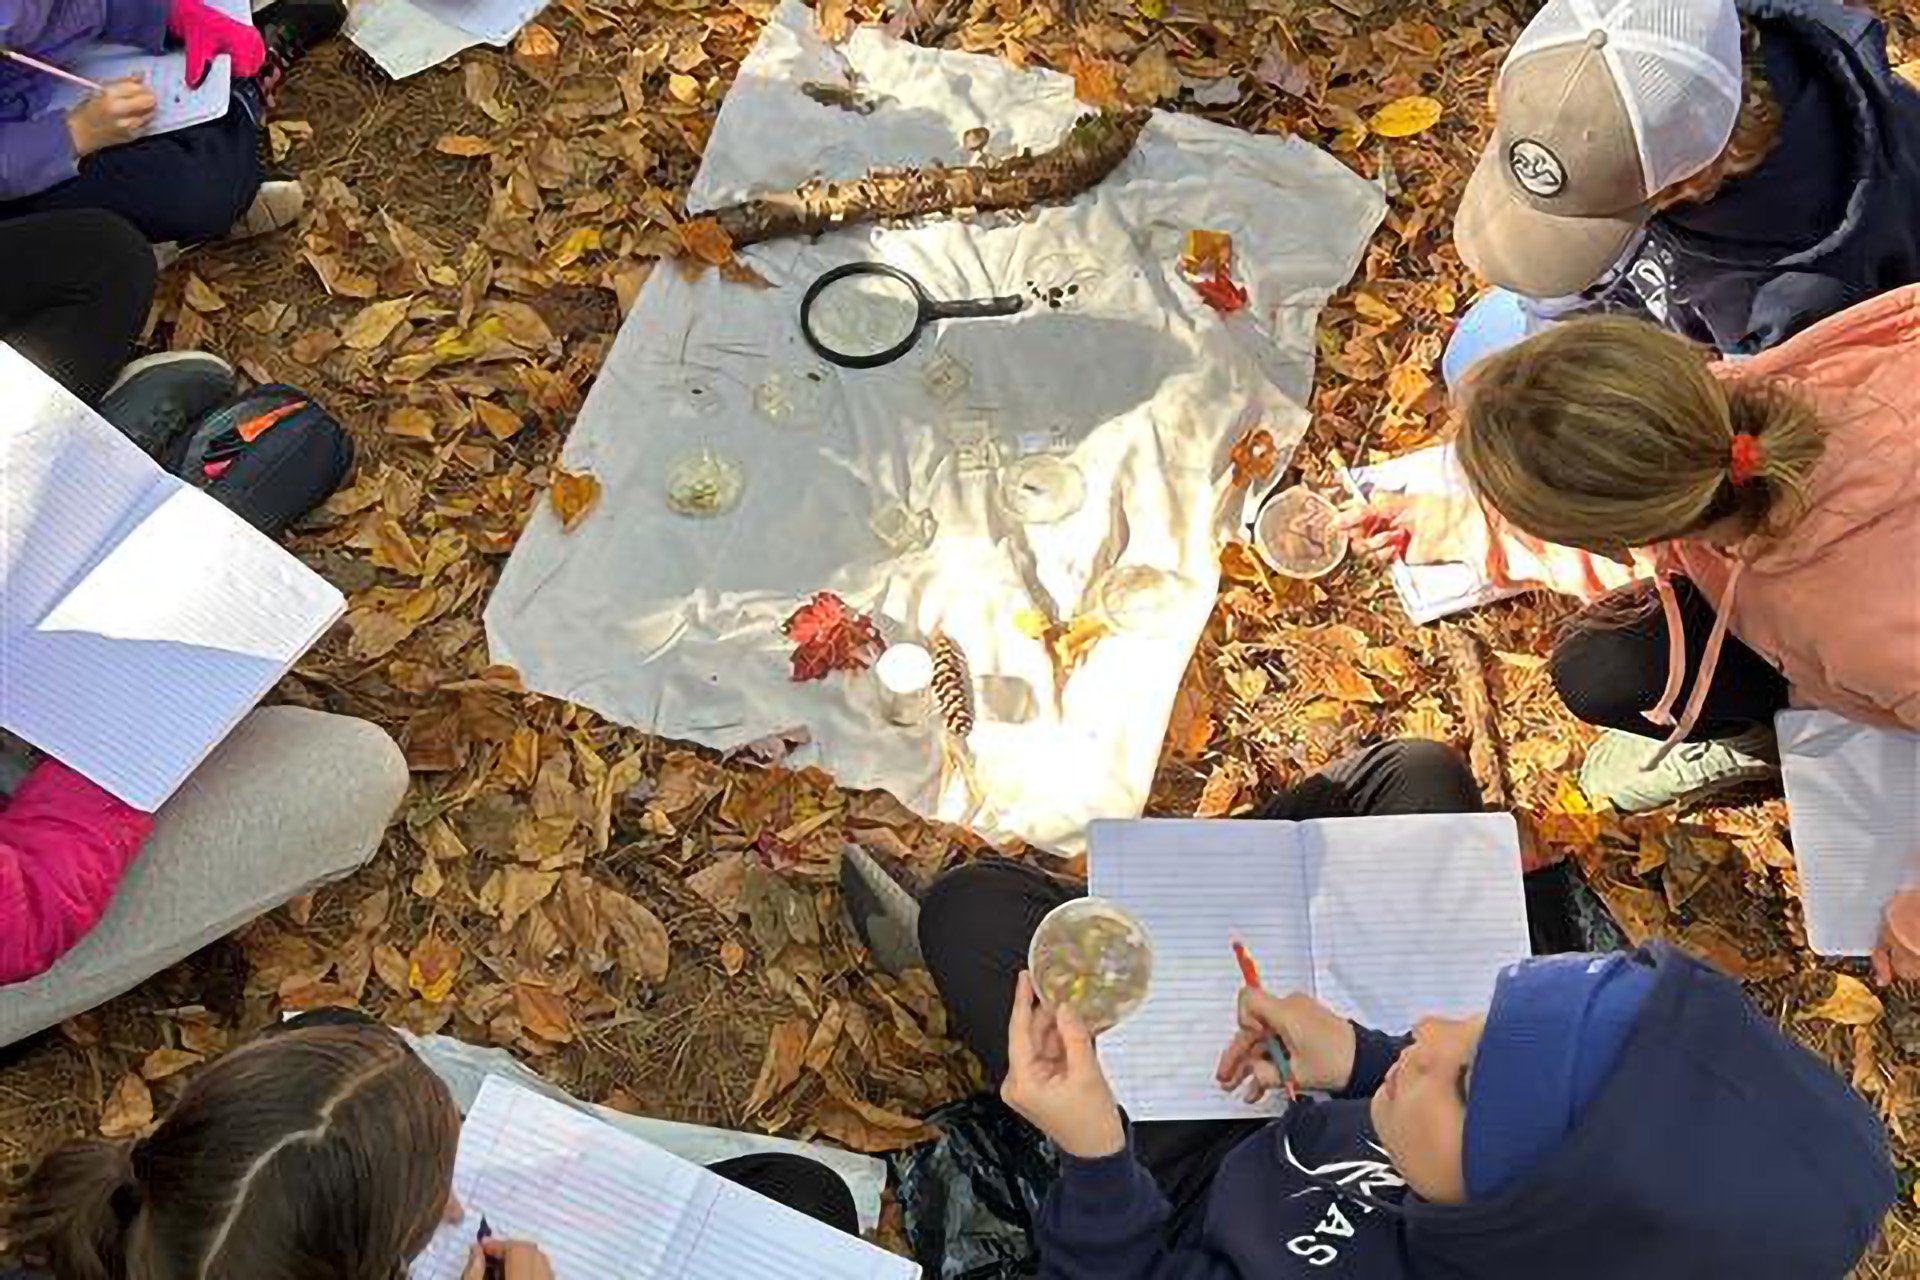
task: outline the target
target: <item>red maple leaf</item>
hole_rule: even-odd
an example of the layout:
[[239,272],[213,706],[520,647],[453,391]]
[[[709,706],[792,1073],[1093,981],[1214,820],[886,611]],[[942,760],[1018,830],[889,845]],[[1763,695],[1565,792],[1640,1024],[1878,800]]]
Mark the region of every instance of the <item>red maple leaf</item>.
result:
[[861,670],[870,666],[885,645],[869,616],[853,612],[835,593],[821,592],[793,613],[782,626],[782,632],[795,641],[791,678],[795,683],[822,679],[835,670]]
[[1215,270],[1210,277],[1204,279],[1196,278],[1190,279],[1193,288],[1210,307],[1223,314],[1230,314],[1246,308],[1249,302],[1249,293],[1233,281],[1227,270],[1223,267]]

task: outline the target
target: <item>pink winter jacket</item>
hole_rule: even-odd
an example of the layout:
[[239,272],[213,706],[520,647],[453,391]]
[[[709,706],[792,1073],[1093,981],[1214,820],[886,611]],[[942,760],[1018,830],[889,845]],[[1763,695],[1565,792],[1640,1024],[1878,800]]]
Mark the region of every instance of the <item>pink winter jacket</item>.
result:
[[21,982],[45,972],[97,924],[111,901],[122,877],[152,831],[152,817],[129,807],[61,763],[42,762],[0,808],[0,986]]
[[[1503,529],[1493,538],[1477,518],[1454,516],[1460,528],[1414,531],[1418,558],[1481,561],[1494,581],[1552,588],[1588,599],[1633,579],[1676,573],[1691,579],[1717,606],[1722,627],[1771,662],[1788,678],[1795,705],[1823,708],[1865,722],[1920,729],[1920,290],[1920,284],[1896,290],[1830,318],[1759,357],[1714,366],[1727,379],[1774,378],[1813,404],[1829,429],[1827,446],[1811,480],[1811,510],[1781,537],[1727,549],[1689,538],[1644,549],[1634,569]],[[1690,729],[1698,704],[1672,715],[1683,672],[1670,663],[1668,695],[1650,719],[1675,726],[1676,740]],[[1708,646],[1696,691],[1705,694],[1724,637],[1716,634]],[[1662,579],[1670,626],[1679,622]]]

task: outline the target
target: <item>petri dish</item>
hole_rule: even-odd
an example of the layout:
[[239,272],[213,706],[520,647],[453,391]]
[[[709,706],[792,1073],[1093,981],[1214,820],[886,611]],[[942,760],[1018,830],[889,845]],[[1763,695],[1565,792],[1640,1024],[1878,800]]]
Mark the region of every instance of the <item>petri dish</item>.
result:
[[1001,507],[1015,519],[1028,524],[1049,524],[1065,519],[1079,511],[1085,502],[1085,482],[1079,468],[1063,458],[1045,454],[1036,454],[1018,460],[1005,470],[999,489]]
[[744,487],[744,473],[739,463],[712,450],[703,448],[679,458],[670,465],[667,472],[665,497],[669,508],[679,514],[692,517],[712,517],[726,514],[738,506]]
[[1121,1023],[1144,1003],[1151,984],[1153,957],[1151,939],[1141,922],[1116,904],[1101,898],[1081,898],[1056,907],[1039,923],[1029,947],[1028,968],[1041,999],[1050,1006],[1071,1005],[1091,1032],[1103,1032]]
[[1095,611],[1115,630],[1151,631],[1167,626],[1184,599],[1181,579],[1173,573],[1147,565],[1124,565],[1110,568],[1096,580],[1092,590]]
[[763,417],[776,424],[804,428],[818,426],[825,417],[833,384],[825,365],[798,365],[772,370],[754,391],[755,407]]
[[1341,563],[1348,549],[1348,536],[1336,526],[1337,510],[1329,500],[1303,485],[1292,486],[1271,497],[1261,508],[1254,522],[1254,544],[1264,560],[1277,572],[1294,578],[1309,579],[1325,576]]

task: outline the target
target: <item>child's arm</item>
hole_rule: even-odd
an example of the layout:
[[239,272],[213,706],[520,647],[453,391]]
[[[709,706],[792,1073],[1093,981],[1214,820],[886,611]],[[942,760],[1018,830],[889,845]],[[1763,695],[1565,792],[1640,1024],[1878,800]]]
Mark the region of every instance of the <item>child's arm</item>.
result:
[[64,765],[49,761],[37,766],[0,813],[0,985],[21,982],[45,972],[93,928],[105,912],[124,873],[153,829],[151,817],[127,806]]

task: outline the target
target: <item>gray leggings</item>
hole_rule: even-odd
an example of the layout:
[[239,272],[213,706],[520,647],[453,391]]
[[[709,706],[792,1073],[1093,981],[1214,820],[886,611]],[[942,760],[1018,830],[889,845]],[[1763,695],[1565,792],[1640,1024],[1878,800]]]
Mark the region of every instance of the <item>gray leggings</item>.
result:
[[0,1047],[12,1044],[125,992],[166,967],[302,893],[355,871],[373,855],[405,791],[409,775],[403,755],[383,730],[368,722],[291,707],[273,707],[251,713],[155,816],[155,831],[129,870],[101,924],[44,975],[0,990]]

